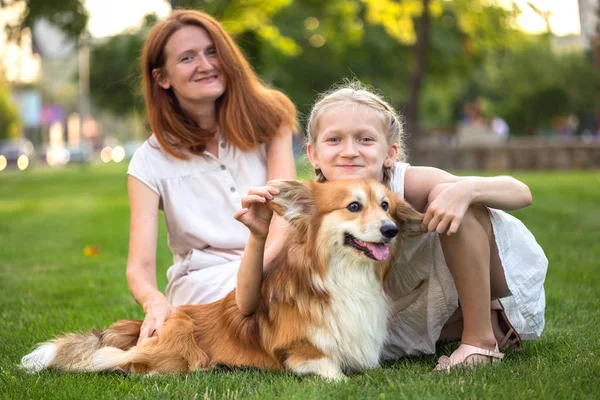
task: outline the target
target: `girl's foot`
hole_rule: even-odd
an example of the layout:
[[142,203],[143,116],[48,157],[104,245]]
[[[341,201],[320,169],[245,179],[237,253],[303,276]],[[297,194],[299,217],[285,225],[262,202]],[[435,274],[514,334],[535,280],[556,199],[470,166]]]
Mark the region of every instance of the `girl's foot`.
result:
[[471,368],[484,365],[488,365],[500,361],[504,357],[503,353],[499,352],[498,344],[496,344],[494,350],[488,350],[466,344],[460,344],[459,347],[449,356],[443,356],[438,359],[438,363],[433,372],[449,372],[453,369],[460,368]]

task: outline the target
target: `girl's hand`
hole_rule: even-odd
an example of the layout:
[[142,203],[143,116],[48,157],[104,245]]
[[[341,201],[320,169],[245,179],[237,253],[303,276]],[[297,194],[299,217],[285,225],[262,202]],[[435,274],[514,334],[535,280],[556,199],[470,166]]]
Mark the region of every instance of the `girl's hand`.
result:
[[273,212],[266,204],[267,200],[273,199],[273,195],[279,194],[279,189],[271,186],[260,186],[262,187],[251,188],[246,196],[242,198],[242,209],[238,210],[234,215],[235,219],[246,225],[252,234],[260,238],[266,238]]
[[162,294],[150,299],[143,306],[146,315],[140,329],[140,335],[138,341],[139,345],[143,340],[152,336],[155,331],[158,337],[160,336],[163,327],[166,320],[172,313],[176,312],[176,308],[173,307]]
[[429,202],[422,224],[422,231],[435,232],[442,234],[452,235],[457,232],[464,216],[470,205],[473,198],[474,189],[472,185],[469,181],[461,181],[454,183],[446,183],[435,186],[431,191],[428,198]]

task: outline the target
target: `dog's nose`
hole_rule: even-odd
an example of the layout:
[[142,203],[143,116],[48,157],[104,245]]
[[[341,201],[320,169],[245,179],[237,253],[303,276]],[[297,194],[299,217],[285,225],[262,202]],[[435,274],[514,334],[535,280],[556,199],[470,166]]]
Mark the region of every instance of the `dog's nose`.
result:
[[388,238],[392,238],[396,236],[398,233],[398,228],[393,222],[387,221],[382,224],[380,231],[384,237]]

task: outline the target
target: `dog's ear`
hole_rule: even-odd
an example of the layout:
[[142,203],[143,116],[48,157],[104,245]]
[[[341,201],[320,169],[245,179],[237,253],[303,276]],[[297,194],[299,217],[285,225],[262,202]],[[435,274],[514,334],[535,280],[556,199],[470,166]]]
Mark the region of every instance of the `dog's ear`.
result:
[[304,183],[294,180],[273,180],[268,182],[269,186],[277,187],[280,191],[273,199],[268,202],[269,207],[275,212],[293,225],[297,225],[302,224],[305,220],[314,210],[314,200],[311,183]]
[[401,198],[396,198],[396,206],[394,214],[394,218],[400,222],[400,230],[401,232],[410,236],[414,236],[422,234],[421,225],[424,215],[414,210],[411,205]]

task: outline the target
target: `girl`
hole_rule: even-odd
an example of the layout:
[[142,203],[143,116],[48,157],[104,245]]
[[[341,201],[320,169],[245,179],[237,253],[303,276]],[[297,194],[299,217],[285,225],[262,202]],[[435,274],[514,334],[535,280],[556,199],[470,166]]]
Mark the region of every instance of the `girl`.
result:
[[[241,256],[248,239],[248,231],[230,217],[240,206],[241,194],[274,178],[295,178],[292,148],[292,130],[296,128],[296,111],[294,105],[281,92],[267,88],[261,83],[236,45],[218,22],[208,15],[197,11],[178,10],[153,27],[145,43],[141,60],[142,80],[148,114],[153,134],[136,152],[130,163],[128,186],[131,212],[130,237],[127,277],[130,292],[146,313],[140,334],[140,341],[156,332],[160,335],[163,323],[176,305],[211,302],[223,297],[233,289]],[[158,290],[156,280],[156,246],[159,209],[164,211],[173,263],[167,272],[168,284],[165,295]],[[270,232],[276,236],[278,228],[277,224]]]
[[[449,371],[452,367],[500,361],[506,349],[521,347],[521,338],[533,339],[540,337],[544,324],[545,299],[543,285],[547,268],[547,259],[531,234],[519,220],[500,210],[516,210],[531,204],[531,194],[527,186],[512,177],[458,177],[437,168],[411,166],[405,162],[402,123],[393,108],[378,96],[354,83],[326,94],[314,105],[308,124],[307,153],[319,181],[358,178],[374,178],[384,183],[425,215],[422,227],[425,235],[405,241],[401,268],[397,268],[390,282],[392,306],[389,342],[381,357],[388,359],[407,354],[433,354],[438,341],[462,340],[460,346],[448,357],[440,357],[435,371]],[[270,196],[269,187],[254,189],[252,195],[242,199],[243,208],[235,216],[253,230],[252,235],[266,235],[266,222],[257,228],[255,215],[269,216],[262,206],[266,197]],[[251,299],[260,296],[260,292],[245,293]],[[239,273],[246,273],[244,260]]]

